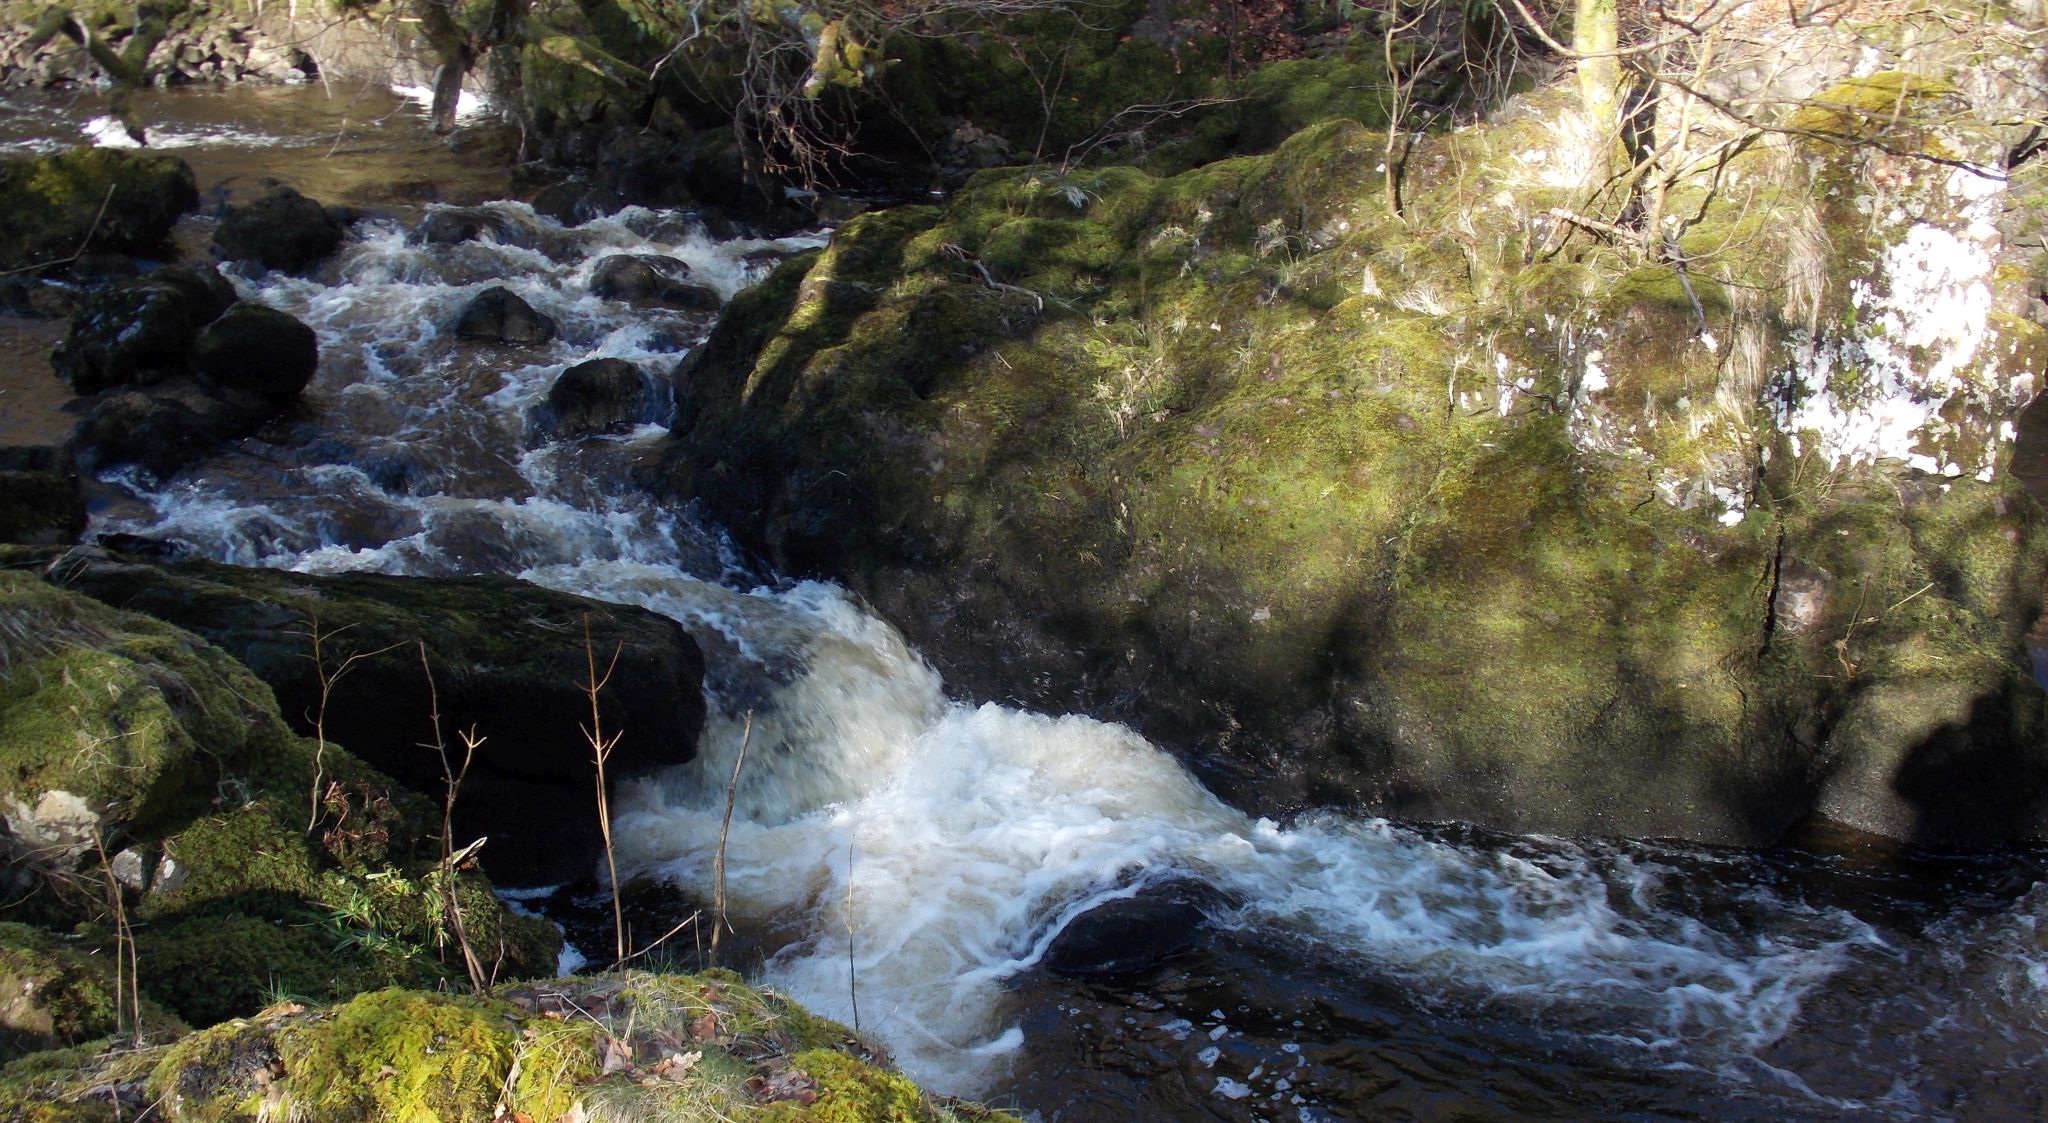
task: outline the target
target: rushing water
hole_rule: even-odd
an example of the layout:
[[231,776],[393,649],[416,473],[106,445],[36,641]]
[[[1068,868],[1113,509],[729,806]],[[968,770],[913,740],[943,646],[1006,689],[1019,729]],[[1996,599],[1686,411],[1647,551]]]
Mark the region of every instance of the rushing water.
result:
[[[777,256],[818,240],[713,241],[686,215],[634,210],[567,229],[516,203],[496,203],[497,234],[450,248],[409,245],[407,208],[359,222],[343,252],[308,278],[230,272],[241,292],[304,318],[322,336],[322,364],[303,413],[166,484],[116,475],[91,531],[149,534],[231,562],[322,572],[500,573],[673,616],[707,647],[713,713],[696,763],[629,785],[615,804],[621,857],[635,872],[691,890],[708,882],[726,779],[744,739],[749,748],[728,849],[735,924],[761,952],[766,980],[884,1040],[912,1075],[943,1091],[997,1098],[1046,1119],[2039,1118],[2048,1102],[2048,941],[2042,853],[1943,859],[1839,842],[1771,854],[1499,836],[1325,813],[1285,824],[1249,818],[1208,795],[1166,754],[1121,726],[952,700],[914,650],[837,587],[753,572],[712,528],[645,498],[628,481],[665,438],[661,416],[622,436],[551,442],[534,415],[552,377],[571,361],[613,355],[663,373],[709,330],[710,316],[601,301],[586,290],[594,263],[613,251],[667,253],[728,297]],[[1188,946],[1168,962],[1111,981],[1062,978],[1043,962],[1061,931],[1096,905],[1199,885],[1200,932],[1156,933]],[[462,342],[449,329],[463,303],[493,283],[511,287],[562,327],[555,343],[530,350]],[[313,110],[266,117],[260,107],[217,157],[253,167],[271,152],[308,187],[370,180],[325,168],[299,123]],[[368,164],[425,148],[405,115],[350,143]],[[45,106],[48,133],[79,127],[90,108]]]

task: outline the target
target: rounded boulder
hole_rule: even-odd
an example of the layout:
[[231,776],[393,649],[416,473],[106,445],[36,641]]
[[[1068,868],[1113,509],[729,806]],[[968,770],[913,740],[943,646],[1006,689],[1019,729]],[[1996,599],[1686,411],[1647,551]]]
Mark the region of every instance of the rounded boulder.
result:
[[260,304],[244,302],[234,306],[199,332],[191,351],[192,368],[214,384],[231,392],[245,392],[275,403],[287,400],[302,392],[317,370],[318,346],[314,331],[291,315]]

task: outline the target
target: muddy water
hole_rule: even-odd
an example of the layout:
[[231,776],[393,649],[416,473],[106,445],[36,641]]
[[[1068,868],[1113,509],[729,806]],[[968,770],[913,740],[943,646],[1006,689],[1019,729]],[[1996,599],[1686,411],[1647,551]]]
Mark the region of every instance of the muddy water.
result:
[[[300,414],[171,481],[114,474],[90,532],[142,533],[236,564],[417,574],[498,572],[671,615],[710,653],[712,718],[696,763],[628,786],[615,803],[621,855],[634,877],[658,886],[643,922],[658,926],[706,884],[726,777],[751,727],[727,871],[744,949],[767,981],[883,1040],[912,1075],[942,1091],[995,1098],[1044,1120],[2039,1118],[2048,1107],[2047,853],[1939,858],[1840,836],[1767,853],[1500,836],[1330,813],[1282,823],[1249,818],[1211,797],[1164,752],[1120,726],[958,700],[900,636],[837,588],[753,569],[690,512],[652,503],[630,480],[665,440],[659,402],[639,426],[601,438],[553,440],[537,407],[559,370],[586,357],[622,357],[661,377],[706,334],[713,314],[637,308],[589,293],[592,269],[609,252],[661,252],[727,297],[807,240],[717,241],[685,215],[636,210],[568,229],[517,204],[493,204],[494,234],[454,248],[421,249],[405,238],[424,198],[462,199],[503,186],[486,131],[448,148],[402,112],[373,127],[313,90],[166,100],[163,136],[216,136],[185,148],[210,187],[288,173],[308,193],[372,205],[339,255],[306,278],[231,273],[241,292],[299,315],[322,335],[323,363]],[[456,341],[448,327],[466,300],[503,283],[561,324],[560,339],[533,350]],[[1120,944],[1175,953],[1086,979],[1052,971],[1078,932],[1193,887],[1192,904],[1140,916]],[[39,129],[73,136],[92,107],[50,108]],[[575,916],[570,892],[535,905]],[[184,238],[204,245],[204,218]]]

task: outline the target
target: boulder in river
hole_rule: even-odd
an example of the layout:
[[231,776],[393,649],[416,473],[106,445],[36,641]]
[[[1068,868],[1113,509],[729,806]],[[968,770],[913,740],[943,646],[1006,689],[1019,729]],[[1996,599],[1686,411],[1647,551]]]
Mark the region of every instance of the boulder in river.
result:
[[[478,950],[506,954],[506,972],[551,973],[558,943],[546,922],[509,915],[475,873],[439,882],[438,810],[331,741],[321,746],[289,729],[267,687],[232,657],[185,630],[66,589],[51,565],[64,551],[0,548],[0,618],[9,624],[0,694],[0,853],[13,919],[34,922],[104,963],[116,960],[114,936],[93,922],[106,916],[98,890],[75,892],[109,874],[121,884],[134,930],[132,953],[143,992],[186,1022],[201,1025],[256,1012],[275,988],[320,1000],[403,981],[425,986],[449,979],[449,966],[432,951],[449,933],[440,912],[419,907],[444,886],[461,900],[464,926]],[[47,1000],[85,998],[106,976],[82,975],[46,942],[0,924],[0,977],[10,977],[3,1027],[63,1041],[107,1033],[117,1019],[104,989],[91,1007],[72,1005],[70,1021]],[[144,1002],[145,1027],[175,1021]],[[0,1055],[21,1040],[0,1032]]]
[[318,368],[318,342],[313,330],[291,315],[255,302],[239,302],[198,332],[191,349],[191,367],[215,385],[232,394],[247,394],[271,403],[286,402],[303,391]]
[[245,206],[231,207],[221,221],[214,238],[214,244],[228,260],[257,262],[269,268],[297,272],[328,256],[340,245],[346,231],[330,210],[287,185],[278,184]]
[[685,262],[658,254],[615,254],[600,260],[591,275],[590,291],[601,298],[654,304],[680,309],[711,310],[720,306],[722,299],[715,289],[689,280],[690,268]]
[[106,148],[79,148],[46,156],[0,159],[0,271],[61,262],[83,251],[146,255],[163,247],[177,218],[198,205],[197,183],[189,166],[174,156]]
[[550,387],[543,412],[543,425],[560,436],[573,437],[621,431],[651,419],[657,394],[649,376],[634,363],[619,358],[601,358],[578,363],[564,370]]
[[52,351],[51,364],[78,394],[89,394],[119,386],[146,385],[186,371],[190,347],[201,328],[221,315],[237,299],[231,286],[211,266],[164,268],[144,276],[112,284],[93,293],[74,317],[67,337]]
[[492,342],[539,345],[555,339],[557,328],[552,318],[534,309],[524,298],[502,286],[493,286],[478,294],[461,312],[455,326],[456,334],[464,338]]

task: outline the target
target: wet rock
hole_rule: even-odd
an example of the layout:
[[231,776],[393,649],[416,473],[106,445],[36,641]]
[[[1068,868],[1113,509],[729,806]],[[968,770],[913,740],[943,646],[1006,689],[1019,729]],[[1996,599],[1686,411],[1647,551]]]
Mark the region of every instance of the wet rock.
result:
[[1070,920],[1048,947],[1042,960],[1048,970],[1068,978],[1108,979],[1140,974],[1198,946],[1209,925],[1208,914],[1225,903],[1221,894],[1205,883],[1179,879],[1142,889],[1133,897],[1105,902]]
[[454,245],[487,237],[502,244],[526,244],[531,240],[519,225],[498,212],[485,208],[445,208],[430,212],[408,236],[408,242],[417,245]]
[[77,394],[89,394],[120,386],[147,385],[185,371],[189,348],[200,329],[223,313],[235,300],[232,287],[210,267],[190,269],[175,266],[94,292],[74,318],[69,334],[51,353],[52,365]]
[[594,295],[607,299],[651,303],[680,309],[711,310],[720,306],[722,299],[714,288],[689,281],[690,270],[687,264],[675,259],[653,254],[618,254],[603,258],[592,272],[590,290]]
[[692,758],[703,719],[703,659],[695,642],[672,621],[642,609],[604,604],[502,578],[421,579],[365,574],[315,577],[197,562],[157,564],[78,547],[51,576],[72,590],[193,629],[243,662],[275,692],[281,712],[308,730],[318,704],[319,682],[307,654],[306,627],[314,619],[331,639],[330,658],[390,649],[356,664],[335,690],[325,713],[327,738],[429,797],[441,792],[441,761],[418,744],[426,734],[429,700],[418,644],[425,640],[447,737],[472,726],[488,740],[477,756],[456,813],[463,842],[485,835],[522,841],[482,850],[484,867],[502,884],[534,884],[557,880],[564,869],[592,870],[597,862],[591,765],[579,728],[590,720],[584,631],[603,665],[617,651],[616,670],[602,696],[605,733],[622,735],[606,770],[614,782]]
[[647,374],[630,361],[604,357],[577,364],[564,370],[549,390],[541,419],[542,427],[566,438],[627,430],[637,423],[652,420],[655,393]]
[[334,213],[290,186],[279,184],[245,206],[229,208],[215,235],[214,244],[228,260],[259,262],[269,268],[295,272],[309,267],[333,252],[341,244],[345,231]]
[[544,344],[555,338],[557,328],[552,318],[536,310],[520,296],[501,286],[495,286],[480,293],[461,313],[455,327],[456,333],[463,338],[515,344]]
[[190,351],[193,369],[217,386],[232,394],[248,394],[277,405],[304,391],[318,365],[318,341],[311,328],[287,313],[250,301],[235,305],[200,331]]
[[86,516],[84,495],[67,450],[46,446],[0,448],[0,543],[29,544],[71,543],[84,528]]
[[137,464],[162,481],[207,455],[218,443],[248,431],[264,414],[246,403],[234,402],[189,378],[180,378],[147,391],[131,390],[113,394],[95,404],[76,429],[76,452],[79,465],[89,472],[121,464]]
[[0,271],[64,260],[81,251],[144,255],[162,247],[178,217],[198,205],[197,184],[190,167],[176,157],[108,148],[81,148],[44,157],[0,160]]

